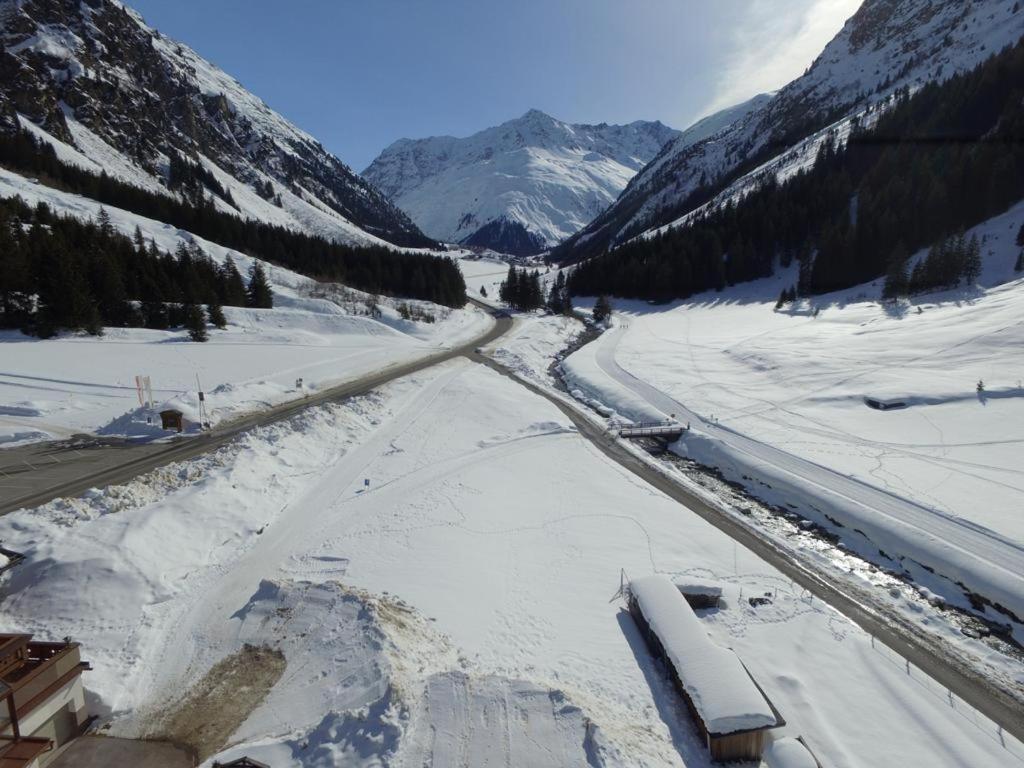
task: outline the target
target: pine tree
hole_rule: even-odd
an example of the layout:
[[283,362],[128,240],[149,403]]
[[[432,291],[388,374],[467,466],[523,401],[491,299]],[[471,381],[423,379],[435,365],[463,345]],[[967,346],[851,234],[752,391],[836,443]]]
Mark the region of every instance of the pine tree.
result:
[[1016,239],[1016,243],[1018,247],[1024,248],[1024,224],[1022,224],[1017,234]]
[[166,330],[168,327],[168,321],[166,309],[162,302],[148,300],[142,302],[141,311],[144,325],[148,328],[160,330]]
[[781,291],[775,306],[775,310],[781,309],[788,299],[788,289],[784,289]]
[[232,257],[229,255],[220,270],[219,279],[219,293],[223,304],[230,306],[246,306],[247,298],[245,283]]
[[801,251],[798,275],[797,289],[797,295],[802,297],[811,295],[811,280],[813,265],[813,258],[810,252],[810,249],[805,246],[805,250]]
[[612,313],[612,306],[609,298],[605,295],[600,295],[596,301],[593,310],[593,318],[596,323],[602,323],[608,319]]
[[227,325],[227,322],[221,305],[217,302],[211,302],[207,308],[207,315],[209,319],[209,322],[219,329],[225,329]]
[[264,270],[260,262],[254,262],[249,275],[249,284],[247,292],[247,306],[257,308],[271,308],[273,305],[272,292]]
[[903,245],[899,244],[890,256],[889,264],[882,292],[882,299],[895,299],[908,293],[910,281],[907,272],[907,258],[906,251]]
[[982,269],[982,263],[980,253],[980,245],[976,233],[970,240],[967,246],[966,255],[963,266],[963,277],[968,286],[974,285],[980,276]]
[[101,206],[97,218],[97,225],[101,234],[105,237],[109,237],[113,234],[114,230],[111,219],[105,208]]
[[195,304],[188,304],[185,309],[185,326],[188,331],[190,339],[194,342],[206,342],[208,339],[205,316],[201,307]]
[[1014,267],[1015,272],[1020,272],[1024,271],[1024,250],[1022,250],[1018,256],[1016,261]]

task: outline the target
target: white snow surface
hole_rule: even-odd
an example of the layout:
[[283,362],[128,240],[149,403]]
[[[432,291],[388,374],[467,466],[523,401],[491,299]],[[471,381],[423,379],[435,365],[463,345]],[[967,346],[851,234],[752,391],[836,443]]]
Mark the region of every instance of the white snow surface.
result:
[[733,651],[719,646],[709,639],[706,630],[675,585],[664,576],[650,576],[630,581],[628,588],[642,615],[662,645],[701,719],[710,734],[722,735],[744,730],[776,726],[777,720],[769,705]]
[[771,742],[766,748],[764,756],[764,762],[767,768],[817,768],[818,764],[807,748],[796,739],[788,736]]
[[680,134],[658,122],[637,121],[626,125],[582,125],[563,122],[532,109],[523,116],[464,138],[447,136],[413,140],[404,138],[387,147],[362,174],[402,208],[426,234],[451,242],[461,242],[489,222],[503,220],[520,223],[550,246],[576,232],[614,201],[633,175],[657,154],[664,144]]
[[[194,429],[198,423],[197,375],[206,395],[212,423],[271,406],[466,341],[484,330],[491,321],[484,313],[473,309],[452,310],[412,300],[439,319],[431,324],[401,320],[394,301],[380,300],[381,317],[366,316],[359,292],[349,291],[354,301],[345,305],[310,296],[325,289],[310,279],[280,267],[264,264],[275,295],[273,310],[224,307],[229,326],[224,330],[211,329],[208,343],[190,343],[187,331],[108,328],[101,338],[74,333],[43,341],[8,330],[0,336],[0,447],[79,433],[98,433],[110,436],[153,437],[165,435],[151,411],[140,407],[134,377],[149,375],[158,410],[168,406],[181,410]],[[179,242],[195,243],[219,264],[231,256],[244,275],[254,259],[163,223],[110,207],[105,209],[115,227],[130,236],[137,226],[163,250],[173,253]],[[19,195],[30,204],[45,202],[55,213],[95,219],[102,206],[89,199],[56,190],[0,169],[0,196]]]
[[[829,528],[828,516],[845,526],[844,541],[856,531],[893,559],[909,558],[1024,616],[1024,526],[1016,512],[1024,485],[1019,424],[1024,422],[1024,390],[1016,373],[1022,363],[1020,305],[1024,282],[1011,268],[1019,250],[1013,242],[1024,215],[1024,203],[970,231],[981,239],[985,265],[980,286],[919,297],[894,307],[876,303],[881,281],[799,304],[789,311],[773,312],[774,297],[796,280],[792,273],[657,308],[636,303],[622,306],[613,330],[562,363],[571,386],[629,420],[662,419],[671,414],[694,428],[674,450],[720,470],[776,504],[798,504],[802,512]],[[879,412],[865,405],[868,397],[903,401],[907,408]],[[984,393],[976,392],[977,381],[984,380]]]
[[[0,539],[29,558],[0,585],[0,629],[79,639],[95,669],[85,677],[93,708],[122,736],[145,732],[152,714],[244,642],[280,647],[288,660],[284,677],[214,760],[249,755],[278,767],[480,765],[710,766],[706,748],[695,739],[682,702],[623,607],[608,603],[622,568],[636,579],[656,572],[677,581],[700,577],[724,585],[723,607],[699,618],[714,642],[734,649],[789,722],[782,735],[803,735],[827,765],[914,764],[942,767],[1014,765],[1023,748],[955,698],[933,685],[827,606],[792,589],[788,580],[714,528],[611,462],[579,435],[556,407],[490,370],[461,359],[393,383],[369,396],[309,411],[286,422],[255,430],[213,454],[155,471],[130,483],[0,518]],[[772,604],[753,609],[743,595],[773,593]]]

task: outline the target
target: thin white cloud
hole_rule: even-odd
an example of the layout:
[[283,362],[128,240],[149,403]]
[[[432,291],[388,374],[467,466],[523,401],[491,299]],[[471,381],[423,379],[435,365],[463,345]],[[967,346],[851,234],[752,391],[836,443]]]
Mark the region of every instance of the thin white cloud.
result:
[[730,62],[723,70],[715,96],[702,113],[706,115],[741,102],[757,94],[776,90],[802,74],[864,0],[752,0],[748,10],[738,22],[732,41],[732,52],[726,57]]

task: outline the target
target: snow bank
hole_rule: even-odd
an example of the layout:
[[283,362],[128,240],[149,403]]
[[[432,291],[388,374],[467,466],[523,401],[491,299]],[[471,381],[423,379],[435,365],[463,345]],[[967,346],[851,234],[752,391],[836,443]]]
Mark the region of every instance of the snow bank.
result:
[[763,760],[767,768],[819,768],[817,761],[803,743],[792,737],[785,737],[771,742],[766,749],[763,756]]
[[[962,529],[954,522],[942,529],[943,517],[931,518],[931,525],[901,519],[882,509],[867,506],[829,487],[826,481],[816,482],[756,456],[743,449],[697,431],[691,431],[670,447],[673,452],[719,470],[729,480],[743,484],[759,498],[779,506],[794,505],[806,516],[824,527],[834,529],[836,524],[865,537],[872,547],[899,561],[908,558],[1009,610],[1019,617],[1024,617],[1024,572],[1012,566],[1012,559],[1020,556],[1016,546],[982,530],[978,542],[958,540],[956,534],[970,535],[976,532],[973,528]],[[977,546],[992,546],[992,552],[978,552]]]
[[559,315],[516,315],[513,330],[498,340],[491,356],[499,363],[525,377],[542,384],[550,385],[554,383],[550,371],[551,365],[585,328],[578,319]]
[[744,730],[774,727],[779,723],[767,701],[733,651],[720,647],[710,640],[705,629],[671,581],[658,575],[630,581],[629,592],[651,629],[658,638],[672,663],[684,688],[710,734],[722,735]]
[[[561,362],[560,369],[565,383],[573,397],[587,405],[605,417],[621,421],[662,421],[666,416],[640,396],[608,375],[600,366],[596,357],[601,341],[599,340],[576,351]],[[617,333],[622,331],[610,330],[605,333]]]
[[[755,495],[776,505],[793,504],[804,515],[836,530],[826,515],[844,526],[843,536],[876,563],[881,549],[891,562],[922,565],[941,575],[947,598],[964,602],[961,585],[1022,617],[1024,595],[1024,519],[1018,514],[1023,454],[1018,425],[1024,417],[1024,397],[1018,374],[1022,360],[1019,309],[1024,283],[1012,268],[1020,250],[1014,242],[1024,214],[1023,202],[966,233],[980,240],[984,266],[978,286],[924,295],[896,305],[877,303],[882,280],[801,302],[784,311],[772,311],[778,292],[796,282],[795,266],[772,277],[657,308],[640,302],[618,302],[615,328],[562,363],[573,388],[632,420],[656,420],[673,413],[695,431],[677,450],[745,485]],[[864,398],[899,399],[909,407],[885,410],[869,408]],[[988,618],[1005,622],[1006,616],[989,607]]]

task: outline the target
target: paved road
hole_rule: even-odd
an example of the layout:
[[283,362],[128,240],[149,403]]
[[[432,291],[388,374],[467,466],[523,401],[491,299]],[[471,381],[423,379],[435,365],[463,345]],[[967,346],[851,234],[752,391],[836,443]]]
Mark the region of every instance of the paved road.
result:
[[774,467],[800,480],[815,491],[820,499],[854,502],[853,515],[863,507],[863,513],[848,522],[862,530],[881,548],[908,556],[976,592],[1024,616],[1024,545],[970,521],[927,507],[740,433],[707,420],[667,394],[622,368],[614,355],[625,332],[621,328],[606,333],[597,343],[595,359],[605,373],[667,415],[674,413],[679,421],[699,425],[700,431],[735,450]]
[[1010,693],[986,678],[963,667],[942,643],[924,634],[898,614],[873,607],[872,595],[866,590],[858,594],[845,586],[841,588],[829,581],[826,574],[811,570],[778,549],[770,538],[712,506],[680,484],[651,466],[633,453],[611,433],[579,412],[575,406],[522,378],[498,363],[480,355],[471,355],[471,359],[485,364],[551,402],[572,421],[581,434],[612,460],[719,529],[743,546],[856,623],[869,633],[1020,740],[1024,742],[1024,704]]
[[[498,313],[494,324],[488,332],[465,344],[426,356],[413,362],[389,366],[377,372],[306,397],[229,422],[196,436],[157,443],[91,438],[84,435],[81,439],[37,444],[0,451],[0,515],[25,507],[34,507],[60,497],[78,495],[90,488],[125,482],[151,469],[199,455],[223,445],[246,430],[285,419],[308,407],[341,400],[366,393],[386,383],[451,359],[473,353],[477,347],[491,343],[509,331],[513,321],[503,313]],[[470,300],[486,311],[493,312],[486,304]]]
[[[309,406],[362,394],[395,379],[463,355],[510,378],[558,407],[587,439],[611,459],[713,525],[851,619],[1019,739],[1024,741],[1024,708],[1010,693],[962,668],[942,645],[919,633],[898,615],[883,614],[871,606],[869,594],[852,594],[833,585],[823,575],[811,571],[775,548],[773,541],[718,510],[644,462],[611,435],[558,396],[523,379],[491,359],[474,351],[504,336],[512,326],[511,318],[499,314],[491,330],[472,342],[402,365],[395,366],[304,399],[236,421],[201,436],[161,445],[101,442],[89,448],[62,443],[35,446],[30,456],[37,468],[22,473],[11,461],[12,451],[4,451],[6,469],[25,478],[27,491],[15,497],[0,494],[0,515],[23,506],[36,506],[57,497],[77,494],[91,487],[124,482],[144,472],[167,463],[195,456],[224,444],[244,430],[284,419]],[[476,301],[484,309],[493,309]],[[26,480],[34,474],[37,480]]]

